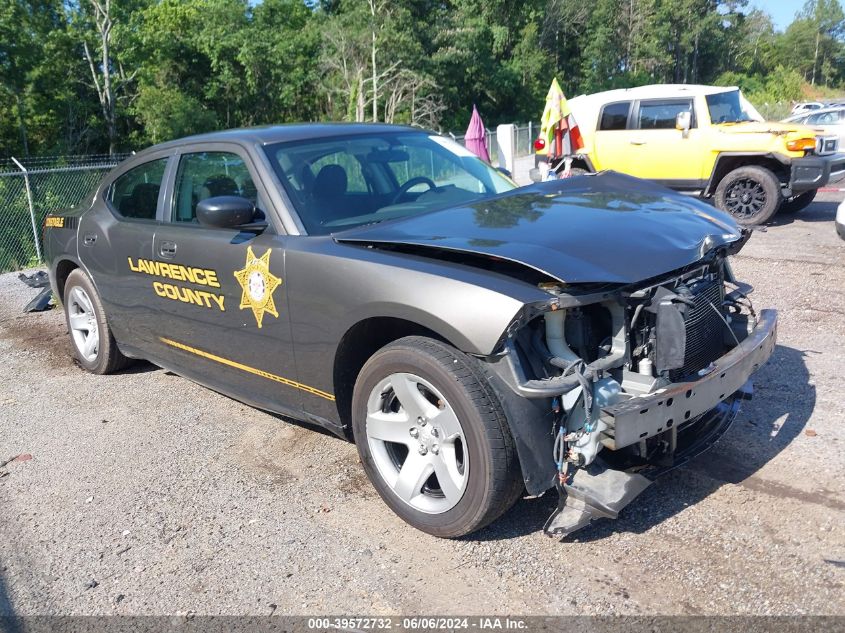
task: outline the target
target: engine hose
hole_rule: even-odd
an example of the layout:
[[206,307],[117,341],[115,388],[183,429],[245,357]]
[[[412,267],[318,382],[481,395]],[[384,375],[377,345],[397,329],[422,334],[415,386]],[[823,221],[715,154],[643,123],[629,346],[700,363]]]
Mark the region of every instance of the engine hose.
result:
[[553,451],[554,459],[559,472],[563,472],[565,462],[566,454],[565,430],[563,426],[561,426],[557,434],[554,442]]
[[[591,379],[595,377],[599,372],[619,366],[624,362],[624,354],[618,353],[616,354],[610,354],[584,366],[584,371],[566,374],[556,377],[545,379],[536,379],[525,382],[523,386],[530,389],[559,389],[562,395],[581,385],[581,375],[585,376]],[[567,366],[571,363],[567,363],[562,359],[558,359],[552,358],[549,362],[557,360],[562,362]]]

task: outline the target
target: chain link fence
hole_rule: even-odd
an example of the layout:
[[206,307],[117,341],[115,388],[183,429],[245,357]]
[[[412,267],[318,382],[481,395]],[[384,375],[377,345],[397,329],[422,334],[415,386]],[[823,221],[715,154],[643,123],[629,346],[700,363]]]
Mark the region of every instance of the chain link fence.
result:
[[96,186],[105,174],[128,155],[89,155],[0,160],[0,219],[2,226],[0,233],[0,273],[36,266],[43,261],[42,241],[42,226],[46,215],[75,206]]

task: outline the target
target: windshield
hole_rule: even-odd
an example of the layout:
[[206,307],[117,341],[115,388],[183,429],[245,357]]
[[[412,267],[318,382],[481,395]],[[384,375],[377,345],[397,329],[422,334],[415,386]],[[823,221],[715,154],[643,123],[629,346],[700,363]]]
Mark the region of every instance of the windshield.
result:
[[715,124],[722,123],[740,122],[753,120],[751,116],[745,110],[742,103],[739,90],[729,91],[705,96],[710,115],[711,123]]
[[264,150],[309,234],[322,235],[358,226],[462,204],[492,196],[512,189],[517,186],[501,173],[453,141],[423,132],[395,132],[326,138],[269,145]]

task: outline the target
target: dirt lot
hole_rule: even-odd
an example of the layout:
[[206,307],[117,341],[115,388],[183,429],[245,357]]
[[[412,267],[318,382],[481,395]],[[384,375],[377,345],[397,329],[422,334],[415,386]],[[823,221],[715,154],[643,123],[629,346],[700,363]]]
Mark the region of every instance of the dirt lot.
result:
[[33,459],[13,461],[0,470],[0,613],[35,614],[282,614],[463,614],[486,613],[549,614],[756,614],[845,613],[845,407],[845,244],[835,235],[831,195],[794,218],[782,216],[767,232],[755,235],[734,264],[739,277],[755,285],[754,303],[780,310],[780,344],[771,362],[758,373],[755,398],[715,449],[654,484],[616,521],[602,521],[561,543],[543,536],[540,528],[557,501],[554,495],[523,501],[490,528],[463,540],[441,541],[406,527],[378,498],[358,467],[355,447],[333,437],[250,408],[145,363],[119,376],[93,377],[72,365],[62,316],[58,311],[25,316],[19,311],[33,293],[12,275],[0,276],[0,462],[25,453]]

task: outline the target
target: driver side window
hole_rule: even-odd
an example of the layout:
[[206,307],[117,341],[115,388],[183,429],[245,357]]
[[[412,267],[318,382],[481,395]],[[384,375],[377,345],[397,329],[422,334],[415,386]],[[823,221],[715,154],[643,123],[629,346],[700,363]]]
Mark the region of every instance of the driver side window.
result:
[[245,198],[258,205],[257,191],[244,160],[235,153],[225,152],[200,152],[183,155],[180,159],[173,200],[172,221],[183,223],[196,223],[196,207],[199,202],[208,198],[220,196],[237,196]]

